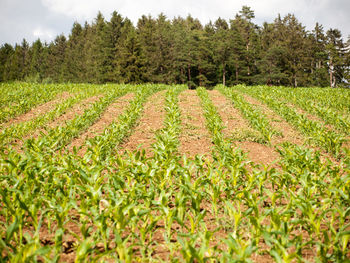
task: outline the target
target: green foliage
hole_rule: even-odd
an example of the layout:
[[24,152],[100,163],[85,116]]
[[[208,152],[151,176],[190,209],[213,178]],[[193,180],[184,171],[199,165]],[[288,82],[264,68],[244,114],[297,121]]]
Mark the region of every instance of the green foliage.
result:
[[[213,145],[211,160],[196,155],[193,159],[179,153],[181,130],[181,111],[178,104],[178,95],[187,87],[148,84],[139,86],[123,85],[73,85],[66,89],[77,93],[77,100],[89,94],[104,93],[103,98],[60,128],[50,130],[34,140],[30,139],[20,152],[6,145],[0,153],[0,253],[4,262],[53,262],[64,261],[67,249],[76,262],[96,261],[131,262],[250,262],[268,260],[279,262],[305,262],[311,258],[316,262],[347,262],[349,257],[350,181],[350,152],[345,149],[335,165],[318,151],[288,143],[283,144],[277,147],[280,158],[277,168],[260,167],[249,161],[244,153],[233,145],[222,133],[224,126],[219,113],[204,88],[197,89]],[[121,142],[129,135],[142,112],[144,104],[152,93],[166,89],[164,110],[166,114],[162,128],[155,133],[155,142],[147,155],[144,150],[121,153]],[[82,156],[75,151],[58,151],[99,117],[108,105],[127,92],[133,92],[135,97],[121,115],[100,134],[84,143],[89,149]],[[291,116],[291,124],[298,115],[274,104],[281,97],[289,95],[276,92],[276,97],[271,95],[270,87],[258,88],[237,87],[232,90],[222,87],[218,88],[233,97],[249,115],[258,117],[252,105],[246,105],[239,92],[246,92],[264,101],[283,116]],[[4,86],[1,100],[16,103],[24,94],[16,94],[9,86]],[[60,105],[66,108],[74,102],[69,99]],[[304,127],[308,122],[300,121],[297,127]],[[324,90],[313,89],[321,97]],[[259,117],[258,122],[264,123],[265,117]],[[65,86],[58,86],[59,91],[65,90]],[[58,108],[53,110],[55,116],[59,112]],[[321,130],[322,136],[327,136],[325,130]],[[295,91],[297,99],[303,98]]]
[[39,84],[20,82],[14,84],[0,83],[0,91],[2,94],[0,101],[1,102],[0,123],[3,123],[14,117],[27,112],[33,107],[41,104],[51,100],[61,92],[70,90],[70,87],[66,85],[60,85],[60,88],[57,88],[57,85],[49,84],[41,85],[43,84]]
[[[68,91],[76,95],[66,99],[62,102],[57,103],[54,109],[48,112],[43,113],[37,117],[33,119],[23,122],[16,123],[9,126],[5,124],[0,134],[0,145],[2,146],[12,142],[18,139],[21,139],[25,136],[39,128],[44,128],[46,124],[65,113],[68,110],[76,104],[89,97],[102,93],[104,89],[98,86],[89,87],[88,90],[86,85],[80,85],[72,84],[68,86],[66,85],[55,85],[55,89],[62,91]],[[32,99],[38,99],[37,97]]]
[[267,119],[262,112],[258,109],[254,107],[244,100],[243,96],[235,92],[231,89],[220,86],[219,85],[218,89],[229,98],[231,99],[235,107],[239,109],[243,116],[248,119],[252,127],[260,132],[263,138],[265,143],[270,143],[273,136],[279,134],[279,132],[273,129],[271,125]]
[[220,18],[205,25],[189,14],[186,18],[176,17],[170,20],[163,13],[155,17],[142,15],[135,27],[129,18],[123,17],[115,11],[108,22],[99,11],[93,22],[82,25],[75,21],[68,39],[61,34],[48,44],[37,40],[30,46],[25,39],[21,44],[13,46],[6,44],[0,47],[0,81],[22,80],[35,82],[122,83],[142,83],[187,84],[192,87],[201,86],[208,87],[220,84],[226,85],[243,84],[283,85],[296,87],[305,86],[319,86],[344,87],[349,86],[349,43],[345,43],[339,30],[331,29],[324,33],[323,26],[317,23],[313,31],[309,33],[293,14],[288,14],[284,17],[279,16],[272,22],[259,25],[253,23],[254,12],[249,6],[245,6],[231,19],[227,20]]
[[[316,120],[310,120],[306,114],[297,112],[298,111],[290,106],[278,96],[279,91],[274,87],[263,87],[253,88],[242,86],[237,86],[236,88],[241,91],[250,94],[268,105],[269,107],[303,133],[308,136],[310,144],[315,144],[321,147],[338,158],[339,158],[342,153],[342,146],[347,140],[347,138],[340,134],[324,126],[324,124]],[[331,118],[333,123],[336,123],[337,115],[333,115]],[[286,93],[285,96],[289,96],[289,92],[288,95]]]

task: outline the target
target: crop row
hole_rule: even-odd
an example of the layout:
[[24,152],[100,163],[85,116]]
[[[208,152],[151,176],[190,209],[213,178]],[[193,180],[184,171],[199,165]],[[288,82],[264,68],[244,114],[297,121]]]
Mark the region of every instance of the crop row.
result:
[[112,89],[107,92],[104,97],[100,98],[97,102],[93,103],[90,107],[86,109],[82,115],[76,115],[73,119],[66,122],[65,126],[57,126],[56,128],[50,129],[45,133],[41,136],[37,138],[32,138],[25,141],[25,145],[27,150],[38,151],[44,153],[53,153],[62,149],[74,138],[78,137],[80,134],[95,122],[109,105],[117,98],[125,94],[129,89],[125,86],[120,86],[116,89]]
[[88,151],[94,156],[99,159],[104,159],[108,157],[111,153],[114,148],[130,133],[132,128],[141,114],[143,109],[143,105],[147,98],[155,92],[162,90],[165,86],[160,85],[156,86],[141,86],[136,92],[135,98],[124,112],[124,113],[119,116],[117,120],[107,127],[102,134],[91,139],[87,141]]
[[66,99],[62,102],[57,104],[54,109],[48,112],[42,114],[35,118],[25,122],[21,122],[13,124],[7,127],[2,129],[0,135],[0,145],[5,145],[12,142],[17,139],[22,139],[26,135],[40,128],[44,128],[46,124],[53,121],[58,117],[65,113],[74,105],[91,96],[93,96],[101,92],[100,89],[91,89],[91,88],[82,91],[74,96]]
[[[329,106],[323,106],[318,98],[314,99],[310,99],[309,94],[304,92],[305,93],[297,92],[290,92],[289,90],[279,89],[274,89],[273,93],[281,99],[292,103],[297,106],[301,107],[304,110],[312,114],[315,114],[324,120],[328,124],[330,124],[337,129],[337,132],[347,135],[350,134],[350,124],[349,115],[345,115]],[[350,96],[348,99],[350,100]]]
[[236,89],[249,94],[256,98],[260,100],[282,117],[307,136],[308,136],[310,142],[315,144],[321,147],[338,158],[342,153],[342,144],[346,141],[345,137],[333,131],[327,129],[322,123],[309,119],[305,114],[299,113],[294,109],[289,106],[283,101],[282,101],[272,93],[269,92],[269,89],[257,88],[252,88],[240,86],[237,86]]
[[[88,141],[89,149],[83,157],[68,152],[60,154],[45,154],[40,151],[30,151],[20,154],[10,151],[2,154],[0,161],[0,191],[1,199],[0,252],[5,261],[67,261],[67,249],[76,262],[91,261],[143,262],[147,261],[220,262],[243,262],[273,260],[280,262],[307,262],[310,257],[317,262],[345,262],[350,255],[349,247],[350,233],[350,155],[346,155],[338,166],[322,159],[319,152],[286,143],[278,147],[281,157],[279,170],[266,168],[262,170],[250,166],[244,154],[226,139],[222,134],[224,126],[218,112],[205,89],[197,89],[214,146],[212,161],[197,157],[190,159],[178,153],[179,138],[181,130],[181,111],[178,105],[178,94],[185,88],[181,86],[166,87],[152,86],[133,90],[135,98],[117,121],[108,126],[104,133]],[[142,104],[151,93],[167,87],[165,107],[166,113],[163,128],[157,132],[151,156],[146,155],[144,151],[128,152],[122,155],[115,153],[120,141],[128,134],[142,110]]]
[[[65,91],[70,92],[75,91],[75,86],[59,85],[49,85],[33,84],[17,83],[19,84],[0,84],[0,91],[2,91],[1,99],[0,124],[5,122],[12,118],[24,113],[25,113],[35,106],[49,101],[55,98],[59,94]],[[18,86],[14,89],[14,85]]]
[[274,135],[280,135],[280,132],[273,129],[269,121],[263,113],[259,109],[255,108],[249,103],[244,100],[243,96],[238,93],[230,88],[226,88],[222,86],[218,86],[218,90],[230,99],[235,107],[240,110],[243,116],[248,120],[252,127],[259,131],[262,135],[265,143],[271,143],[271,140]]
[[337,111],[341,114],[350,114],[350,107],[349,103],[350,97],[350,93],[348,89],[343,89],[323,88],[299,89],[285,88],[288,94],[292,93],[298,96],[302,96],[310,99],[319,104],[323,107],[333,109],[331,110]]

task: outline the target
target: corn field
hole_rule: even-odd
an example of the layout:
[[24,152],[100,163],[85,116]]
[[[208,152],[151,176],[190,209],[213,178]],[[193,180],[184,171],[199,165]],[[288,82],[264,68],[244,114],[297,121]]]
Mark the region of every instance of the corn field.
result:
[[40,84],[15,83],[0,85],[0,235],[1,262],[350,262],[350,91],[324,88],[291,88],[262,86],[250,87],[240,85],[232,87],[216,86],[213,91],[202,88],[189,91],[185,85],[136,85]]

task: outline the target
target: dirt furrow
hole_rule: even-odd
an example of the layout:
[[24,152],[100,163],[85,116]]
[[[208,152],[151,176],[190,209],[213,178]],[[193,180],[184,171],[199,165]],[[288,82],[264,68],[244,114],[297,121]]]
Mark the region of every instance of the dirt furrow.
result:
[[42,135],[40,134],[42,133],[47,133],[47,129],[53,129],[61,125],[61,126],[65,125],[65,122],[70,120],[74,118],[76,114],[80,115],[83,114],[84,110],[89,107],[92,103],[96,102],[99,98],[103,96],[103,95],[99,94],[101,95],[94,96],[86,99],[76,104],[65,113],[50,123],[46,125],[46,128],[42,128],[35,131],[31,134],[26,136],[20,140],[16,142],[16,148],[21,148],[23,144],[23,142],[30,138],[36,138]]
[[67,92],[63,92],[58,95],[57,96],[54,100],[49,101],[36,107],[35,107],[28,112],[19,116],[16,117],[3,124],[2,127],[3,128],[9,127],[11,125],[17,124],[22,122],[26,122],[36,118],[54,109],[56,105],[74,95],[72,94]]
[[[300,114],[305,115],[308,119],[319,123],[324,127],[325,127],[326,131],[330,132],[334,132],[344,136],[344,137],[346,141],[343,143],[342,148],[346,149],[344,148],[350,149],[350,135],[346,134],[346,132],[342,131],[342,132],[334,126],[333,125],[328,123],[320,117],[316,115],[314,115],[306,111],[294,104],[290,104],[292,108],[296,109],[296,112]],[[333,159],[328,154],[324,153],[329,159]],[[315,147],[313,148],[317,148],[317,149],[319,148]]]
[[302,145],[305,139],[303,135],[292,127],[292,126],[281,117],[272,110],[269,108],[264,104],[254,98],[253,98],[248,95],[244,95],[245,100],[249,103],[258,107],[266,115],[274,129],[281,132],[283,136],[274,136],[272,139],[272,144],[275,145],[280,143],[287,142],[287,141],[295,144]]
[[240,138],[244,141],[245,134],[253,134],[254,132],[248,123],[244,118],[243,119],[238,109],[234,108],[232,102],[223,95],[217,90],[212,90],[214,91],[209,91],[209,96],[215,106],[218,110],[218,112],[225,126],[223,130],[224,135],[234,140]]
[[[271,141],[272,145],[276,146],[281,143],[286,142],[290,142],[299,145],[306,145],[306,137],[287,122],[283,118],[277,114],[266,105],[262,103],[256,99],[251,97],[248,95],[244,95],[245,99],[250,103],[259,107],[269,120],[272,126],[277,130],[282,132],[283,137],[273,137]],[[339,163],[331,155],[320,148],[321,147],[307,145],[307,147],[316,150],[320,151],[322,154],[322,158],[327,158],[331,160],[335,163]],[[306,114],[309,116],[306,112],[304,112],[300,109],[298,109],[299,113]],[[309,118],[315,120],[315,118]],[[295,108],[294,104],[292,107]]]
[[180,136],[180,143],[179,152],[190,156],[201,155],[211,156],[211,150],[213,145],[211,141],[211,137],[207,128],[206,127],[206,122],[199,98],[194,90],[187,90],[180,93],[179,98],[179,105],[182,117],[181,116],[182,124],[182,130]]
[[[119,98],[113,103],[109,106],[107,108],[98,121],[88,128],[88,130],[74,140],[72,142],[69,146],[69,149],[72,150],[74,146],[76,147],[80,147],[87,139],[92,138],[99,134],[103,132],[105,128],[109,126],[113,121],[115,121],[118,117],[123,111],[134,97],[134,93],[129,93]],[[82,153],[85,149],[81,149]]]
[[83,114],[85,109],[86,109],[92,104],[98,101],[104,95],[100,94],[99,95],[93,96],[86,99],[76,104],[64,114],[48,125],[49,128],[55,128],[59,126],[65,125],[65,122],[71,120],[77,115],[81,115]]
[[273,147],[262,144],[255,141],[259,139],[257,134],[249,127],[248,123],[244,118],[234,106],[230,100],[228,99],[217,90],[214,90],[209,92],[210,97],[224,123],[227,127],[223,131],[225,135],[234,134],[230,137],[234,144],[248,154],[248,158],[255,163],[266,164],[271,164],[275,160],[279,158],[279,154],[275,151]]
[[137,126],[132,133],[125,143],[120,146],[121,151],[119,152],[122,153],[126,151],[126,150],[131,151],[137,150],[138,148],[145,149],[149,154],[151,146],[155,141],[155,132],[162,128],[165,117],[165,111],[164,107],[165,99],[165,95],[166,91],[164,90],[152,95],[145,104],[143,114],[140,119]]
[[287,104],[290,108],[295,109],[295,111],[299,114],[306,116],[306,118],[312,121],[317,122],[319,123],[329,131],[336,131],[336,128],[332,125],[331,124],[327,124],[325,120],[324,120],[320,117],[309,112],[303,109],[299,106],[290,102],[287,103]]

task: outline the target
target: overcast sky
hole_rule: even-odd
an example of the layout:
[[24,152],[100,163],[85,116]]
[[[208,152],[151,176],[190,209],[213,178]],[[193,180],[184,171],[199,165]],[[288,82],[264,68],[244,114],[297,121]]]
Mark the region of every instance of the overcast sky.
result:
[[330,28],[340,28],[345,41],[350,34],[350,0],[225,0],[179,0],[173,1],[167,0],[84,0],[0,0],[0,45],[6,43],[20,43],[25,37],[30,43],[38,38],[44,41],[50,41],[63,32],[67,37],[75,20],[83,24],[86,21],[91,22],[96,16],[99,9],[107,20],[114,10],[130,19],[135,23],[143,14],[156,16],[162,12],[171,19],[175,16],[185,17],[189,14],[198,19],[204,24],[210,21],[214,21],[219,17],[227,19],[233,18],[243,5],[248,5],[254,10],[256,18],[254,22],[260,25],[265,21],[272,22],[279,13],[283,16],[289,13],[295,14],[298,19],[308,30],[312,30],[316,22],[321,23],[326,31]]

